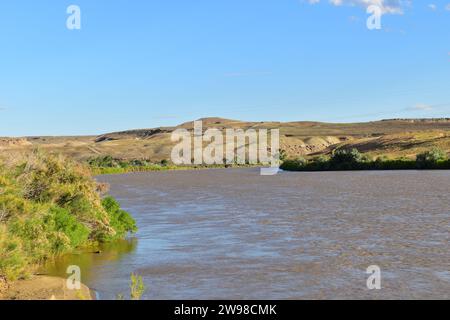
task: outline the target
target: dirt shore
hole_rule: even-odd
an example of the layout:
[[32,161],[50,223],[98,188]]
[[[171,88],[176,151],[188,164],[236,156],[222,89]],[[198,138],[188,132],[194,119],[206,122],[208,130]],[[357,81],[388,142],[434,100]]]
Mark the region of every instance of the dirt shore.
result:
[[0,300],[93,300],[93,295],[88,287],[82,284],[80,290],[69,290],[66,285],[66,279],[56,277],[40,276],[33,276],[32,278],[25,280],[21,280],[10,283],[2,282],[0,284]]

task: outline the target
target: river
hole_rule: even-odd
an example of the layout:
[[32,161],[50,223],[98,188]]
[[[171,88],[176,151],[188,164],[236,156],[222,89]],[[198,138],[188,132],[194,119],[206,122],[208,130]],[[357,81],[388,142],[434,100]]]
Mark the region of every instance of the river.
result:
[[[88,253],[65,256],[49,267],[49,273],[63,276],[68,265],[76,264],[81,267],[83,283],[97,291],[102,299],[115,299],[118,294],[128,295],[130,272],[141,274],[147,289],[143,299],[428,299],[450,299],[450,171],[404,171],[281,173],[275,176],[260,176],[257,168],[137,173],[100,176],[97,180],[111,184],[110,192],[137,221],[139,231],[134,238],[104,247],[101,254]],[[367,267],[376,265],[381,269],[381,290],[368,290],[366,283],[368,278]]]

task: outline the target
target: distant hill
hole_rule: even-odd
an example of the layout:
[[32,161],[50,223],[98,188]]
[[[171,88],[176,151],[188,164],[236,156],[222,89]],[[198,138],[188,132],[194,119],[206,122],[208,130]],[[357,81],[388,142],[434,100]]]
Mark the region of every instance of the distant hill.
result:
[[[395,157],[413,157],[418,153],[435,146],[450,152],[450,118],[434,119],[391,119],[362,123],[327,123],[306,121],[288,122],[246,122],[235,120],[213,117],[202,119],[204,130],[215,127],[219,129],[232,128],[252,129],[264,128],[271,129],[280,128],[281,147],[290,157],[326,154],[339,147],[356,147],[361,151],[373,156],[384,155]],[[174,144],[171,140],[171,133],[177,128],[193,129],[193,121],[170,127],[164,127],[144,129],[139,129],[103,134],[96,136],[64,137],[44,137],[0,138],[0,150],[3,155],[12,155],[18,153],[27,152],[33,148],[39,147],[50,152],[62,153],[78,159],[86,159],[102,155],[110,155],[116,158],[125,159],[149,159],[156,162],[165,159],[170,159],[170,153]]]
[[416,123],[419,122],[426,122],[430,123],[441,122],[449,122],[450,120],[450,118],[419,118],[413,119],[415,118],[410,119],[406,118],[399,118],[395,119],[386,119],[381,121],[404,121]]

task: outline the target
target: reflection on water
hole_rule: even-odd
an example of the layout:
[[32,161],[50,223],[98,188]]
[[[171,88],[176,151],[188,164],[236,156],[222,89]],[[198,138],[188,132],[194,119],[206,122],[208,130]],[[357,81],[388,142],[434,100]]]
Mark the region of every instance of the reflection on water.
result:
[[[102,298],[115,298],[117,293],[127,294],[130,272],[141,273],[148,289],[144,299],[232,299],[375,298],[450,298],[450,199],[448,195],[450,184],[450,171],[335,172],[297,173],[284,172],[275,176],[260,176],[258,169],[214,170],[140,173],[99,177],[100,181],[111,183],[111,192],[136,219],[140,229],[136,236],[138,240],[118,251],[106,250],[101,254],[82,255],[78,257],[83,270],[83,281],[100,292]],[[382,291],[369,291],[366,286],[366,268],[371,265],[379,265],[382,273]],[[62,261],[60,272],[69,261]]]
[[[107,272],[109,266],[114,265],[122,259],[126,259],[131,254],[135,251],[137,244],[137,238],[131,238],[129,239],[116,241],[112,243],[103,244],[98,248],[91,251],[87,249],[79,252],[62,256],[55,261],[48,263],[44,268],[46,274],[66,278],[70,275],[66,273],[68,266],[75,265],[81,268],[81,281],[86,284],[90,284],[94,283],[100,273]],[[90,289],[97,291],[97,288],[91,286]]]

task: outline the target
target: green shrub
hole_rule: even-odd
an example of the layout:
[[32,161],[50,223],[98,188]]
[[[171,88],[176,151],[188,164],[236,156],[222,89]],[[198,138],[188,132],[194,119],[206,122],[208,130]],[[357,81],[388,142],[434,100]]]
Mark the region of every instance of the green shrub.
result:
[[23,271],[26,265],[28,264],[27,257],[24,253],[21,246],[21,241],[16,237],[9,234],[5,225],[0,225],[0,275],[2,275],[8,279],[16,279],[20,276],[23,275]]
[[119,204],[113,197],[107,197],[102,200],[102,205],[108,214],[110,221],[111,227],[115,230],[116,234],[111,238],[122,238],[131,232],[132,233],[137,231],[136,223],[132,217],[125,211],[121,209]]
[[77,247],[87,242],[90,234],[89,229],[79,221],[66,209],[56,207],[49,209],[49,214],[45,217],[44,222],[49,225],[52,225],[55,231],[64,233],[69,239],[72,247]]
[[8,167],[0,165],[0,276],[5,276],[9,279],[14,279],[32,271],[33,267],[52,257],[71,251],[77,247],[103,241],[108,241],[124,237],[130,232],[135,232],[137,228],[135,222],[129,214],[121,209],[118,203],[111,197],[102,200],[99,191],[101,189],[92,177],[89,169],[82,165],[59,156],[48,155],[38,152],[34,152],[26,158],[17,160],[16,164]]
[[302,158],[293,160],[287,160],[281,165],[281,169],[293,171],[314,171],[337,170],[403,170],[426,169],[450,169],[450,161],[444,151],[437,149],[433,149],[418,155],[416,161],[408,158],[390,159],[385,156],[379,156],[374,160],[365,154],[361,154],[357,149],[346,150],[342,148],[333,152],[331,158],[324,156],[315,157],[309,161]]
[[435,168],[439,162],[442,162],[447,160],[447,155],[443,150],[436,148],[431,149],[433,150],[427,151],[417,155],[416,159],[417,167],[420,168]]
[[319,155],[321,156],[316,157],[311,160],[309,164],[309,168],[313,170],[328,170],[330,167],[330,158],[324,155]]
[[143,166],[147,166],[151,164],[146,160],[134,159],[126,163],[127,166],[136,166],[134,167]]
[[100,156],[98,157],[92,158],[88,160],[88,164],[93,167],[112,167],[110,168],[116,167],[120,167],[120,165],[119,161],[115,159],[111,156]]
[[288,159],[283,162],[280,166],[281,169],[286,170],[296,171],[304,169],[307,166],[308,162],[305,158],[301,157],[299,157],[295,159]]
[[332,164],[337,165],[345,164],[349,164],[361,162],[362,158],[362,154],[356,149],[354,148],[350,150],[343,149],[339,149],[334,151],[330,160]]

